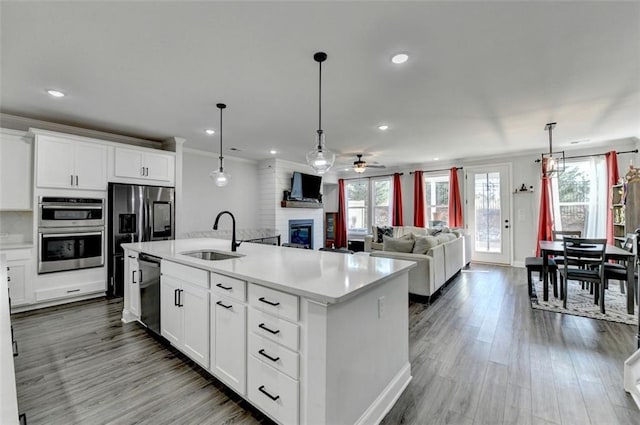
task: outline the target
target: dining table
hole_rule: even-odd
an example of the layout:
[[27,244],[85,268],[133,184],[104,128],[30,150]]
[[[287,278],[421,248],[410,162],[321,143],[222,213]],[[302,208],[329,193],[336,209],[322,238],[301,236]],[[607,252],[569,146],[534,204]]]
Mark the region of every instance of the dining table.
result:
[[[635,299],[635,286],[634,281],[635,254],[631,252],[616,246],[607,244],[605,251],[605,260],[617,260],[626,262],[627,280],[627,312],[634,315]],[[549,285],[548,268],[550,256],[562,256],[564,253],[564,241],[547,241],[541,240],[539,244],[541,255],[543,259],[543,300],[548,302],[549,294]],[[605,302],[603,296],[600,302]]]

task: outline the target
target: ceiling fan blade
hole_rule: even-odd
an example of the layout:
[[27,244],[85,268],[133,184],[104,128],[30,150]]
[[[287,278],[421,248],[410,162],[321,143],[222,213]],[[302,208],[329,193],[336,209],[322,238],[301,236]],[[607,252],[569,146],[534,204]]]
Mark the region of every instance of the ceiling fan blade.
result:
[[383,169],[387,167],[384,165],[377,165],[367,164],[367,168],[378,168]]

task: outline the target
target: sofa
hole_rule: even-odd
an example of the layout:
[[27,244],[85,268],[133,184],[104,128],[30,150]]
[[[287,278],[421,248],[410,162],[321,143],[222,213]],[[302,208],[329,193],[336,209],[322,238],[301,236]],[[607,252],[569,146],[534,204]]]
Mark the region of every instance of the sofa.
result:
[[[471,261],[471,240],[470,235],[466,235],[463,229],[431,229],[412,226],[394,226],[385,236],[388,240],[381,243],[377,238],[378,228],[372,228],[372,234],[365,237],[365,251],[370,252],[371,257],[380,257],[414,261],[418,266],[409,271],[409,293],[424,297],[431,297],[446,283]],[[429,240],[429,249],[425,253],[413,252],[398,252],[384,249],[386,242],[388,247],[392,246],[392,242],[403,240]]]

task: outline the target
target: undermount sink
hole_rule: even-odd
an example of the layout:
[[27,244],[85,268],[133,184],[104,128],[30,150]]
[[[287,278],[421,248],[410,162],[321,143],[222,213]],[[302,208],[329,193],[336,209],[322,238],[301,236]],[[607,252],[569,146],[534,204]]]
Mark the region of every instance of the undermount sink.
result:
[[189,256],[200,259],[211,261],[215,261],[239,258],[245,255],[220,251],[208,250],[202,250],[198,251],[182,252],[181,254]]

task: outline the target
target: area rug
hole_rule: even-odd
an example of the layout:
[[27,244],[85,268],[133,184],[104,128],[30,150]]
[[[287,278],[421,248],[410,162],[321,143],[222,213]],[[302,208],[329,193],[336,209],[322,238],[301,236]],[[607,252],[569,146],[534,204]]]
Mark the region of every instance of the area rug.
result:
[[549,301],[543,301],[543,283],[537,279],[537,275],[535,273],[533,277],[534,287],[534,293],[531,298],[531,306],[535,309],[543,310],[579,316],[608,321],[637,325],[638,323],[638,306],[636,305],[635,315],[628,314],[626,306],[627,300],[627,295],[620,292],[620,288],[617,281],[609,281],[609,287],[605,292],[605,304],[606,312],[604,315],[600,313],[600,307],[593,302],[593,295],[589,293],[589,290],[583,290],[579,283],[571,281],[569,283],[569,295],[567,303],[567,309],[563,308],[563,301],[559,298],[553,297],[553,288],[551,284],[549,286]]

